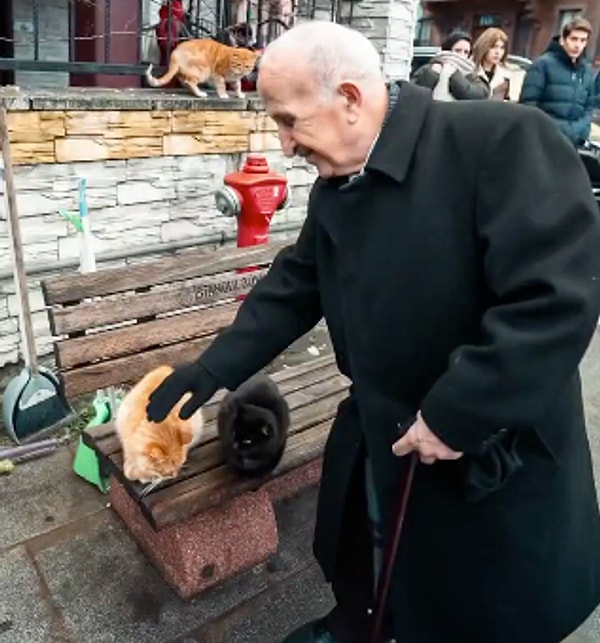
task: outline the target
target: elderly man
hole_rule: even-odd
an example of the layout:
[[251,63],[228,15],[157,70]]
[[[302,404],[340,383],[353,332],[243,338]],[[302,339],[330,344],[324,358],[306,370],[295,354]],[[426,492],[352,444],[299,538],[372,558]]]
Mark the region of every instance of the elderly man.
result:
[[268,47],[260,64],[259,87],[267,111],[276,122],[284,154],[302,156],[318,170],[305,222],[296,242],[283,251],[244,302],[233,324],[193,363],[178,368],[150,398],[149,419],[160,420],[186,392],[193,394],[180,413],[187,417],[220,387],[235,388],[325,316],[340,370],[352,380],[350,396],[340,406],[326,446],[313,549],[338,602],[331,614],[292,633],[286,643],[367,643],[377,563],[368,513],[379,516],[383,541],[389,536],[407,453],[417,452],[422,463],[417,468],[387,605],[387,635],[405,643],[557,643],[583,621],[600,600],[600,523],[583,413],[578,366],[594,331],[600,309],[600,227],[598,208],[576,152],[547,116],[535,109],[492,102],[434,103],[430,92],[403,82],[386,89],[376,51],[362,35],[338,25],[316,22],[292,28]]

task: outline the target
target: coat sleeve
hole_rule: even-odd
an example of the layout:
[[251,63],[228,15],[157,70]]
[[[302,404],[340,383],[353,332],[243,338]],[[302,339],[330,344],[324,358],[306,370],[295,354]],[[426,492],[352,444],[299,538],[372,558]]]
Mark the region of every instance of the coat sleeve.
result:
[[212,342],[200,357],[199,362],[224,386],[232,390],[269,363],[294,341],[315,326],[322,316],[316,262],[316,222],[311,212],[312,190],[308,214],[296,242],[278,253],[266,275],[253,287],[240,307],[232,324]]
[[538,60],[530,67],[525,76],[519,98],[519,102],[527,105],[538,106],[542,97],[546,82],[546,75],[543,61]]
[[600,212],[592,194],[586,172],[574,149],[542,111],[517,107],[509,124],[503,125],[489,149],[478,180],[476,214],[476,233],[481,243],[484,275],[490,302],[482,317],[479,341],[471,345],[460,346],[450,357],[448,367],[423,400],[421,410],[426,423],[445,443],[456,450],[475,453],[508,428],[534,427],[552,444],[552,436],[544,436],[544,418],[556,398],[575,374],[596,327],[600,305]]
[[586,96],[586,103],[584,106],[584,115],[579,119],[571,123],[573,137],[572,139],[575,144],[581,144],[589,138],[591,130],[591,126],[593,115],[594,99],[593,78],[590,72]]
[[490,89],[488,84],[481,78],[475,74],[471,74],[465,75],[458,70],[450,77],[449,84],[449,90],[453,97],[458,100],[482,100],[490,98]]
[[421,66],[413,75],[411,81],[413,84],[430,89],[434,89],[439,81],[439,74],[433,70],[431,64]]

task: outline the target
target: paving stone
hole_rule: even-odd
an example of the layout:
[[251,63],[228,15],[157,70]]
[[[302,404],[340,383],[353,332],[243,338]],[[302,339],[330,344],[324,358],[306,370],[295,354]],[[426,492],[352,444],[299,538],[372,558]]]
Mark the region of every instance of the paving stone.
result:
[[88,483],[78,478],[72,471],[72,455],[68,449],[62,448],[50,456],[18,465],[10,476],[0,477],[0,524],[2,524],[2,539],[0,546],[7,548],[15,544],[50,531],[58,526],[72,522],[82,517],[103,509],[107,499]]
[[577,632],[566,639],[565,643],[600,643],[600,609],[597,609],[577,631]]
[[224,616],[207,627],[197,631],[189,632],[184,636],[177,639],[174,643],[279,643],[291,631],[302,624],[320,617],[327,613],[333,605],[332,597],[327,587],[323,585],[320,570],[314,564],[283,583],[271,585],[268,590],[243,605],[233,613]]
[[[92,528],[69,539],[45,548],[36,555],[36,561],[54,602],[61,611],[74,642],[84,643],[163,643],[181,636],[186,632],[204,627],[223,614],[235,611],[238,606],[267,589],[271,584],[284,582],[287,577],[300,571],[312,562],[311,548],[316,490],[310,489],[277,505],[275,509],[280,526],[280,550],[268,564],[257,568],[191,601],[183,601],[173,593],[138,548],[119,519],[111,511],[101,515]],[[313,591],[318,594],[321,590],[318,576],[314,576]],[[255,643],[267,643],[263,639]]]
[[44,600],[35,570],[23,547],[17,547],[7,552],[0,554],[0,585],[2,589],[0,593],[0,643],[46,643],[51,640],[52,614],[49,604]]
[[185,603],[176,597],[135,544],[119,520],[109,511],[95,529],[88,533],[44,550],[36,556],[39,568],[49,588],[54,601],[62,611],[67,625],[78,643],[159,643],[179,634],[186,625],[200,624],[212,616],[218,615],[221,609],[230,609],[248,593],[261,590],[262,581],[256,573],[239,581],[236,589],[225,599],[220,595],[198,602]]

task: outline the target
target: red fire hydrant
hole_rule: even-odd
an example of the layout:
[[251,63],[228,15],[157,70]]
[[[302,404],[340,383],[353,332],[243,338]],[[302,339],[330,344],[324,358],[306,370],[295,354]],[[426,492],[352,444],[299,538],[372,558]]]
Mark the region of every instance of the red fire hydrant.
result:
[[267,243],[269,239],[269,227],[274,213],[286,206],[289,199],[287,181],[286,177],[271,171],[265,157],[261,155],[249,155],[242,170],[224,176],[224,186],[215,192],[215,201],[217,209],[224,214],[237,217],[238,223],[237,244],[239,248]]

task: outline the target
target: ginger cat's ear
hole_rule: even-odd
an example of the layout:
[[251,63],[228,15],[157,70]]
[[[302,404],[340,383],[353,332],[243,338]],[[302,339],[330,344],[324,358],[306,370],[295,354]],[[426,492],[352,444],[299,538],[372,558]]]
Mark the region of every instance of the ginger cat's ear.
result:
[[192,431],[188,429],[184,430],[183,428],[179,433],[181,445],[183,446],[187,446],[192,440]]

